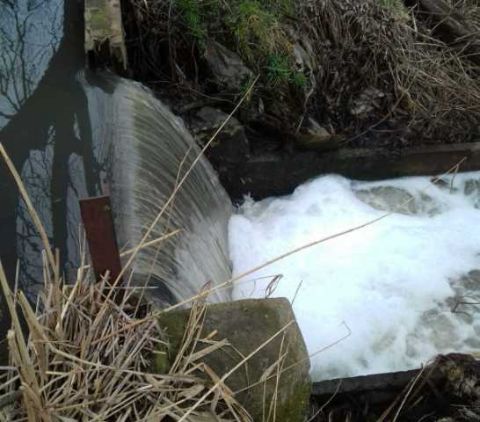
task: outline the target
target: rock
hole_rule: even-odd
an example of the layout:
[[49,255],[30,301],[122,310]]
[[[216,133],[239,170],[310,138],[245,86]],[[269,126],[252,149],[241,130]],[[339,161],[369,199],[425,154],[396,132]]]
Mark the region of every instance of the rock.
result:
[[306,51],[306,49],[298,42],[292,46],[292,51],[295,61],[296,70],[300,72],[310,74],[314,72],[314,62],[313,57],[311,53]]
[[[235,117],[231,117],[228,122],[211,145],[206,154],[215,167],[219,168],[223,165],[230,163],[237,163],[245,161],[249,158],[249,143],[244,128]],[[228,115],[220,110],[210,107],[202,107],[189,121],[189,128],[191,132],[196,138],[200,145],[205,145],[221,125],[227,119]]]
[[292,47],[292,53],[295,63],[296,71],[300,72],[307,76],[312,76],[317,72],[318,66],[316,58],[317,57],[310,38],[304,31],[300,31],[290,26],[286,26],[285,30],[290,40]]
[[474,204],[475,208],[479,209],[480,207],[480,180],[470,179],[465,182],[464,191],[465,195],[470,197]]
[[334,150],[340,147],[342,142],[342,138],[330,132],[322,126],[315,120],[313,118],[309,117],[305,122],[295,140],[297,145],[305,149],[321,151]]
[[[265,421],[277,387],[276,402],[276,420],[284,422],[303,421],[308,406],[311,389],[311,383],[309,375],[309,360],[303,338],[295,321],[282,333],[269,343],[225,380],[225,385],[234,392],[239,392],[235,397],[251,415],[254,421]],[[206,338],[211,332],[216,332],[215,340],[228,339],[228,345],[206,356],[204,361],[220,378],[238,364],[238,363],[277,333],[295,318],[289,302],[285,299],[267,299],[263,300],[247,300],[218,304],[208,305],[201,338]],[[160,327],[165,331],[170,343],[169,358],[173,361],[180,347],[190,311],[186,310],[179,310],[160,315],[159,320]],[[277,386],[276,372],[279,367],[275,365],[284,353],[285,357],[279,368],[287,369],[280,375]],[[201,350],[200,340],[195,351]],[[264,405],[266,415],[264,419]]]
[[252,71],[246,67],[241,58],[235,53],[231,51],[216,41],[211,40],[207,42],[205,50],[204,57],[216,82],[220,87],[224,87],[231,90],[240,90],[245,83],[253,77]]
[[357,97],[352,100],[350,104],[350,113],[354,116],[361,118],[361,117],[365,117],[371,112],[376,109],[380,109],[381,107],[380,100],[384,98],[385,94],[379,90],[375,88],[367,88]]
[[426,215],[433,216],[439,214],[442,210],[442,204],[435,201],[428,195],[422,192],[417,198],[406,190],[401,188],[389,186],[379,186],[366,189],[359,189],[355,191],[355,195],[362,201],[374,208],[382,211],[398,213],[406,215]]

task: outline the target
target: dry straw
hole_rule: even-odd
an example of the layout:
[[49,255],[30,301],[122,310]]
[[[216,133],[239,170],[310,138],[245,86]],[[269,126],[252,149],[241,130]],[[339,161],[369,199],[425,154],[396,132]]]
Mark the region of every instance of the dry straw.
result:
[[[213,420],[238,421],[250,421],[249,415],[235,399],[220,377],[202,363],[203,357],[226,345],[226,340],[207,339],[209,346],[199,353],[194,346],[203,340],[200,336],[203,319],[194,317],[205,313],[203,301],[194,301],[192,315],[180,351],[168,373],[154,373],[152,366],[155,361],[166,361],[167,345],[148,304],[139,301],[144,289],[131,286],[113,287],[107,280],[108,274],[99,282],[93,282],[89,265],[81,265],[74,285],[66,285],[60,276],[58,254],[54,253],[21,179],[1,144],[0,151],[11,172],[44,244],[44,290],[39,297],[39,304],[35,310],[22,292],[12,292],[3,269],[0,264],[0,283],[13,324],[7,335],[10,354],[10,366],[3,372],[0,387],[0,420],[9,421],[157,421],[168,417],[172,420],[188,420],[185,415]],[[174,231],[156,239],[147,241],[123,254],[132,256],[142,248],[155,246],[179,232]],[[120,289],[125,290],[121,302],[115,301],[112,293]]]
[[[166,344],[154,318],[150,318],[143,323],[114,336],[107,335],[149,313],[148,304],[138,307],[136,301],[138,290],[126,288],[122,303],[107,300],[111,287],[105,279],[98,283],[90,283],[87,278],[77,280],[73,286],[65,286],[60,279],[52,278],[46,281],[46,288],[42,295],[39,309],[36,313],[21,291],[16,297],[9,287],[4,273],[0,268],[0,281],[12,319],[12,326],[7,335],[12,369],[1,387],[3,393],[0,419],[11,421],[138,421],[161,420],[167,416],[174,420],[185,420],[187,413],[197,417],[207,412],[224,420],[248,421],[248,415],[224,386],[220,386],[216,375],[202,366],[202,354],[193,354],[192,342],[202,341],[198,334],[202,328],[201,319],[192,319],[174,364],[168,373],[159,374],[152,371],[152,362],[165,359]],[[224,346],[226,342],[210,339],[208,348],[203,354],[208,354]],[[205,312],[203,303],[195,303],[192,314]],[[21,317],[26,321],[28,337],[24,335],[20,322]]]
[[[218,375],[204,363],[205,356],[229,344],[225,339],[216,340],[213,333],[202,334],[205,305],[203,292],[192,300],[192,308],[188,325],[178,353],[167,373],[153,373],[153,362],[165,363],[168,344],[158,326],[156,316],[148,303],[138,300],[144,297],[144,287],[117,286],[119,278],[110,284],[107,273],[100,282],[93,282],[89,264],[80,266],[74,285],[66,285],[60,275],[58,253],[54,253],[23,183],[1,143],[0,153],[9,168],[42,240],[45,250],[43,263],[45,280],[38,306],[35,310],[22,292],[12,292],[3,269],[0,264],[0,283],[13,324],[7,335],[10,354],[10,365],[1,377],[5,380],[0,386],[0,421],[156,421],[166,419],[184,421],[195,420],[250,421],[251,417],[237,401],[224,381],[264,347],[288,328],[289,323],[224,375]],[[141,249],[157,245],[171,236],[177,235],[178,231],[167,233],[159,239],[148,240],[149,230],[134,249],[124,252],[129,258],[123,270],[123,275]],[[198,157],[181,180],[160,213],[164,212],[196,162]],[[115,300],[114,291],[124,290],[121,301]],[[20,323],[25,320],[26,331]]]

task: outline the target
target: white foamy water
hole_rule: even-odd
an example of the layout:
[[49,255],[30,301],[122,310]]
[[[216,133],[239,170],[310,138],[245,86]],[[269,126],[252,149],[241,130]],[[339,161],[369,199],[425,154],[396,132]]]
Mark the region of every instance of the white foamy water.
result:
[[283,275],[271,296],[294,299],[293,307],[310,354],[326,349],[312,358],[312,375],[315,380],[401,370],[417,367],[439,353],[479,350],[480,314],[476,305],[459,304],[459,302],[480,302],[480,270],[480,230],[480,173],[468,173],[445,179],[446,183],[434,186],[427,177],[408,178],[381,182],[354,182],[338,176],[321,177],[299,187],[292,195],[255,202],[247,200],[230,220],[230,252],[235,276],[239,275],[277,256],[302,245],[362,224],[392,211],[391,215],[372,225],[315,246],[279,261],[243,279],[234,289],[234,298],[264,297],[272,286],[272,276]]

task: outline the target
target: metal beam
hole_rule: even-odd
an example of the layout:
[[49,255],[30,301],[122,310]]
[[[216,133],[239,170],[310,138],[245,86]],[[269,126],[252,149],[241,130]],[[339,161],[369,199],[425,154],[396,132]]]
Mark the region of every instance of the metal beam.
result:
[[109,272],[109,280],[113,283],[119,275],[121,271],[121,262],[115,232],[110,200],[109,196],[96,197],[80,200],[80,205],[81,215],[85,230],[86,236],[96,280],[100,281],[107,271]]

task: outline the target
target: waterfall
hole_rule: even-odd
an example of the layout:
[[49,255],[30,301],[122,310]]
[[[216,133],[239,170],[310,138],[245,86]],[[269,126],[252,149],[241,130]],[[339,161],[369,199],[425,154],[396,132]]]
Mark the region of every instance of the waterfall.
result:
[[[180,120],[146,88],[137,83],[109,75],[95,75],[81,78],[88,101],[88,107],[92,128],[94,156],[102,168],[100,172],[108,183],[115,219],[115,226],[120,247],[132,247],[137,245],[168,199],[182,177],[201,151]],[[153,297],[163,302],[181,301],[197,294],[206,282],[217,284],[231,278],[231,270],[228,252],[228,221],[232,211],[232,205],[209,162],[203,156],[197,163],[176,195],[174,200],[153,230],[148,240],[156,239],[175,229],[181,229],[180,233],[154,247],[144,249],[138,254],[133,267],[137,284],[150,280],[149,287],[157,287]],[[210,301],[225,301],[230,299],[230,291],[221,290],[211,295]]]

